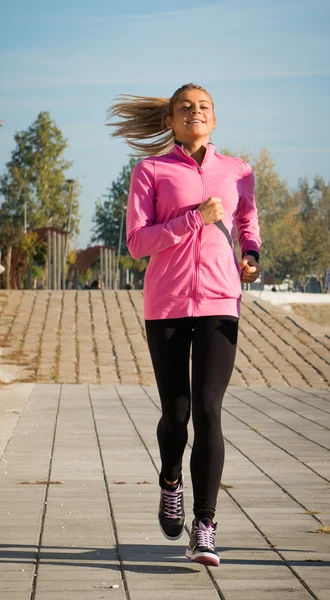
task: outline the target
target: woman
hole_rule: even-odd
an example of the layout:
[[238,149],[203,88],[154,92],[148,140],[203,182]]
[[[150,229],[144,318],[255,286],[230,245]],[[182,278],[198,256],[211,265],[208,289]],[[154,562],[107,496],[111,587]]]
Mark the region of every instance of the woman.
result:
[[[192,406],[194,439],[191,457],[191,473],[194,498],[194,518],[186,556],[195,562],[218,566],[219,560],[215,546],[216,525],[213,521],[224,462],[224,448],[220,416],[222,401],[233,370],[236,348],[242,282],[253,282],[258,278],[260,270],[258,263],[260,242],[257,212],[254,197],[254,178],[250,166],[240,159],[217,154],[209,136],[216,125],[212,98],[206,90],[194,84],[187,84],[176,90],[171,99],[123,96],[109,109],[109,117],[118,116],[123,120],[114,124],[114,136],[122,136],[141,155],[150,155],[135,166],[132,176],[127,209],[127,247],[134,258],[151,256],[145,277],[144,296],[147,338],[162,406],[162,414],[157,430],[161,459],[159,521],[162,532],[168,539],[175,540],[181,537],[185,523],[183,492],[182,458],[187,441],[187,426]],[[243,259],[238,266],[233,244],[234,226],[236,226]],[[191,384],[189,373],[189,356],[192,348]]]

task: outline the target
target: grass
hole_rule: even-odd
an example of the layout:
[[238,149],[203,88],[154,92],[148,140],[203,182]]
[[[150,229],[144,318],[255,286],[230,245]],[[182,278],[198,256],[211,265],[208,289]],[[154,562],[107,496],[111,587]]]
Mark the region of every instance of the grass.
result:
[[330,527],[326,525],[323,521],[321,521],[322,525],[323,526],[319,527],[316,529],[315,530],[316,533],[325,534],[330,534]]
[[60,485],[64,483],[63,481],[55,481],[41,480],[38,480],[34,481],[28,481],[18,482],[19,485],[45,485],[49,484],[50,485]]
[[24,355],[21,350],[16,349],[4,356],[4,358],[7,364],[16,364],[22,366],[29,366],[30,363],[24,357]]

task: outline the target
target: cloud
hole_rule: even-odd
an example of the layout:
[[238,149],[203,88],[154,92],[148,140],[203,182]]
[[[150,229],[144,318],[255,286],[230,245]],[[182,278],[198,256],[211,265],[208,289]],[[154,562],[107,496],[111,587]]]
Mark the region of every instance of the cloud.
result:
[[221,8],[226,4],[229,4],[229,0],[221,0],[223,1],[184,9],[164,11],[147,13],[141,13],[129,14],[121,13],[113,15],[108,15],[89,17],[81,20],[82,23],[91,23],[98,24],[107,22],[111,22],[115,19],[130,21],[140,21],[169,18],[192,15],[199,13],[204,13],[210,10]]
[[275,4],[265,5],[264,0],[222,0],[220,1],[193,7],[171,10],[147,12],[148,13],[137,13],[128,14],[122,13],[89,17],[81,19],[81,23],[101,24],[106,22],[111,23],[115,19],[130,21],[137,21],[160,20],[164,19],[198,15],[200,13],[204,15],[212,10],[212,16],[215,17],[215,11],[219,10],[223,13],[224,11],[232,13],[245,11],[247,15],[251,11],[256,11],[260,15],[260,11],[271,13],[280,12],[284,7],[289,10],[295,12],[311,13],[329,11],[329,5],[328,0],[315,0],[311,4],[310,0],[277,0]]
[[[18,75],[9,79],[0,81],[0,90],[4,92],[23,90],[67,88],[114,87],[119,85],[124,86],[150,84],[182,83],[183,73],[179,72],[166,75],[154,72],[141,74],[137,73],[135,75],[131,74],[126,77],[118,76],[114,76],[113,72],[88,73],[85,72],[72,75],[40,75],[22,76]],[[195,72],[191,78],[192,73],[187,73],[185,79],[190,80],[197,81],[201,80],[206,83],[214,81],[221,82],[241,81],[278,80],[282,79],[290,80],[319,77],[326,77],[330,76],[330,69],[328,70],[275,72],[261,71],[247,71],[237,72],[230,74],[226,73],[214,75],[201,72]]]
[[[112,89],[116,86],[171,85],[185,81],[218,82],[292,79],[328,76],[330,72],[329,64],[327,60],[328,40],[326,32],[307,31],[309,22],[314,23],[303,14],[305,26],[295,27],[297,15],[301,17],[301,10],[313,11],[314,3],[309,10],[305,0],[280,1],[273,4],[262,4],[260,0],[232,0],[193,8],[134,15],[106,16],[80,20],[73,36],[67,34],[61,39],[56,35],[34,47],[30,44],[24,51],[14,50],[0,54],[0,63],[6,65],[7,76],[1,78],[0,87],[4,92],[18,90],[98,88],[106,87]],[[198,51],[191,50],[192,40]],[[317,0],[315,10],[319,10],[320,0]],[[151,25],[148,18],[155,19]],[[164,17],[170,17],[165,24]],[[294,12],[299,4],[299,12]]]

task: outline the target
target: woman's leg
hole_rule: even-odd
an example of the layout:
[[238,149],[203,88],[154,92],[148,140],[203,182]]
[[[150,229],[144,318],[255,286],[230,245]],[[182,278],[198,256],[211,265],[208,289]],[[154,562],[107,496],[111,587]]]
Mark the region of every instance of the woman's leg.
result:
[[162,415],[157,428],[157,434],[162,464],[161,471],[166,480],[172,482],[180,478],[182,467],[182,458],[188,437],[187,426],[190,414],[189,358],[192,334],[191,318],[180,318],[182,319],[146,320],[146,330],[148,343],[160,397],[162,409]]
[[224,444],[221,427],[221,411],[222,401],[232,373],[236,351],[238,327],[238,320],[234,317],[210,316],[196,319],[193,336],[192,363],[192,411],[194,430],[194,442],[191,457],[191,472],[194,497],[194,513],[197,520],[205,519],[213,521],[224,462]]

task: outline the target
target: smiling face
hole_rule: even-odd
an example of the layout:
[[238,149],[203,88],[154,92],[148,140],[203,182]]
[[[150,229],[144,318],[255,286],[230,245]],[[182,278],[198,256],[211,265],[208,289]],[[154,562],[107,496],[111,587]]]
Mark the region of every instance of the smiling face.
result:
[[195,89],[191,89],[182,92],[179,96],[173,107],[173,114],[167,117],[167,126],[174,131],[176,139],[184,144],[185,142],[190,143],[197,141],[204,145],[208,143],[211,131],[216,128],[216,121],[214,113],[212,99],[204,90]]

